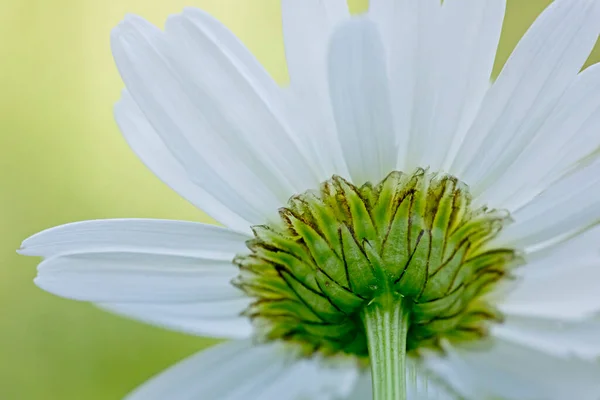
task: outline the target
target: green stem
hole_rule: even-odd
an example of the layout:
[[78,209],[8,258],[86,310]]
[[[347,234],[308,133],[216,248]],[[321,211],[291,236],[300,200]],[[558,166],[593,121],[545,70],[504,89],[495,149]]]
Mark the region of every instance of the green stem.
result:
[[408,312],[401,297],[385,294],[375,299],[363,310],[362,317],[367,336],[372,375],[373,400],[406,400],[406,341],[408,329]]

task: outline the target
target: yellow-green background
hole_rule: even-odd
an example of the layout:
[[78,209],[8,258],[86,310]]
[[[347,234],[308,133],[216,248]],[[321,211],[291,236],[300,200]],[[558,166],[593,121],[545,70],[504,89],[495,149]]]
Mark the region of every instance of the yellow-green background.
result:
[[[208,340],[172,333],[119,318],[102,312],[89,305],[60,299],[39,290],[33,284],[36,260],[16,256],[15,251],[23,238],[44,228],[76,220],[117,217],[151,217],[202,220],[208,220],[150,174],[130,151],[118,132],[112,117],[112,105],[117,99],[122,85],[112,61],[108,40],[110,29],[127,13],[136,13],[161,26],[168,14],[175,13],[185,6],[199,6],[216,15],[236,32],[279,81],[285,82],[286,74],[279,16],[279,0],[0,0],[0,400],[74,400],[117,399],[150,376],[185,356],[214,342]],[[503,63],[516,42],[549,0],[510,0],[497,66]],[[366,0],[350,1],[354,11],[365,9]]]

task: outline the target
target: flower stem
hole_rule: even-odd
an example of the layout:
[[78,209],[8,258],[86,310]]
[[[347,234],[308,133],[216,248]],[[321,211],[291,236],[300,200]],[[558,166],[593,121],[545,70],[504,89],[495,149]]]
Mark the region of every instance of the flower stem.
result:
[[365,307],[362,313],[362,319],[366,330],[372,375],[373,400],[406,400],[406,341],[408,329],[408,313],[402,297],[388,293],[376,298]]

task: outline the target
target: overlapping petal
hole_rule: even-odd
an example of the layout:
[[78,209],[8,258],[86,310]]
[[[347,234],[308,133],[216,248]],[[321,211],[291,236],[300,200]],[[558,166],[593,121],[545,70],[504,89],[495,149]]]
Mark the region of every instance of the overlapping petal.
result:
[[600,33],[600,3],[588,0],[577,1],[559,0],[551,4],[534,23],[519,43],[494,84],[485,97],[480,110],[464,140],[449,170],[471,185],[474,194],[478,195],[496,182],[499,177],[515,160],[553,110],[586,61]]
[[245,251],[245,235],[215,226],[191,222],[134,219],[130,220],[97,220],[64,225],[41,232],[24,241],[20,253],[46,257],[38,268],[37,285],[53,294],[77,300],[100,303],[103,308],[144,321],[189,333],[222,337],[248,337],[251,331],[249,320],[239,314],[248,306],[250,300],[229,282],[239,273],[231,261],[236,254]]
[[581,72],[565,92],[552,112],[540,127],[529,143],[523,146],[514,163],[505,170],[498,180],[480,195],[480,202],[492,201],[500,207],[515,211],[525,205],[546,188],[577,167],[577,162],[594,152],[600,145],[600,137],[597,133],[597,127],[600,123],[600,65],[594,65]]
[[366,182],[378,182],[395,168],[397,154],[387,81],[385,52],[377,26],[367,18],[353,18],[339,27],[332,37],[328,65],[330,92],[334,115],[337,125],[338,133],[351,178],[354,183],[360,185]]
[[219,345],[190,357],[147,382],[128,396],[126,400],[162,400],[167,398],[174,400],[193,400],[201,398],[231,400],[266,399],[296,400],[303,399],[333,400],[345,397],[352,391],[357,374],[357,369],[353,363],[331,365],[320,358],[298,359],[279,344],[258,345],[250,340],[240,340]]
[[281,5],[285,50],[290,81],[289,87],[285,88],[285,94],[292,112],[288,114],[295,126],[300,137],[311,150],[315,158],[316,168],[320,168],[321,180],[329,179],[333,174],[348,177],[348,172],[337,133],[329,93],[327,60],[330,40],[323,38],[330,38],[337,26],[350,18],[346,0],[282,0]]
[[[249,61],[250,55],[240,51],[241,46],[221,46],[234,40],[213,27],[214,21],[206,22],[202,14],[171,18],[165,34],[139,17],[130,17],[113,30],[112,45],[115,59],[132,99],[175,159],[181,164],[189,179],[251,224],[257,224],[269,219],[290,196],[314,186],[319,183],[310,163],[295,142],[295,137],[282,112],[272,86],[268,86],[268,76]],[[243,202],[238,201],[241,187],[253,189],[243,191]]]
[[596,314],[600,312],[600,298],[598,294],[598,280],[600,276],[600,228],[595,228],[561,244],[541,249],[530,257],[530,262],[515,272],[516,276],[515,286],[499,299],[501,310],[510,315],[575,322],[591,319]]
[[470,399],[500,398],[508,400],[561,400],[573,398],[585,400],[595,400],[600,390],[600,382],[597,378],[600,373],[600,363],[568,356],[560,356],[509,340],[496,338],[480,349],[459,349],[447,347],[444,357],[434,356],[426,359],[426,365],[464,396]]

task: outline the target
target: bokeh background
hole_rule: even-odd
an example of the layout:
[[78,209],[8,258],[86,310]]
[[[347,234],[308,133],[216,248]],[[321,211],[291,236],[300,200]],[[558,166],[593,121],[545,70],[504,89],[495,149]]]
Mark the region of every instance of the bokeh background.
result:
[[[15,252],[23,238],[47,227],[78,220],[117,217],[149,217],[210,221],[207,217],[180,198],[151,174],[135,157],[121,137],[112,117],[112,106],[118,98],[122,84],[112,60],[109,44],[109,32],[127,12],[138,14],[161,26],[168,14],[179,12],[184,6],[198,6],[212,13],[237,33],[279,82],[285,83],[287,77],[283,49],[278,0],[0,0],[0,400],[94,400],[119,399],[138,384],[180,359],[215,342],[210,340],[182,335],[130,321],[103,312],[90,305],[59,299],[38,289],[32,284],[37,260],[17,256]],[[550,0],[510,0],[496,67],[497,73],[520,37]],[[367,8],[367,0],[351,0],[350,5],[356,13]],[[589,62],[600,60],[600,53],[597,48]]]

